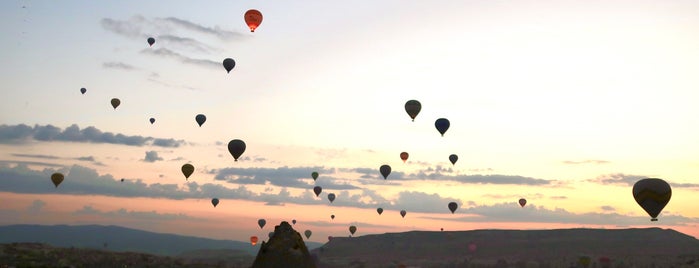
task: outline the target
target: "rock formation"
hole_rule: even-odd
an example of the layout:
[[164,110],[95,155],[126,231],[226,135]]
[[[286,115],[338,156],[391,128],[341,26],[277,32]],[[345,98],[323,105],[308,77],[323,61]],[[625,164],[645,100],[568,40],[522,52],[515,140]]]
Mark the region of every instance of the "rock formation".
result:
[[279,225],[275,226],[274,234],[270,238],[268,242],[262,242],[260,249],[251,268],[267,268],[288,267],[311,268],[315,268],[316,266],[301,236],[301,234],[294,230],[288,222],[284,221]]

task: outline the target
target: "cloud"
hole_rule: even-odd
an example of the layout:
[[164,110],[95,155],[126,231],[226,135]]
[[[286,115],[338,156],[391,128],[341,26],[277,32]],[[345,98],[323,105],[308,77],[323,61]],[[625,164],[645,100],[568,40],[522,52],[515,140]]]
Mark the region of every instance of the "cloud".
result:
[[182,140],[167,139],[139,136],[128,136],[123,134],[107,132],[103,132],[96,128],[91,126],[81,130],[75,123],[64,130],[60,128],[50,125],[43,126],[37,125],[33,127],[22,124],[19,125],[0,125],[0,143],[16,143],[30,140],[43,141],[83,142],[90,143],[102,143],[138,146],[150,145],[164,147],[178,147],[186,143]]
[[197,65],[209,68],[218,69],[222,68],[221,62],[218,62],[206,59],[196,59],[188,57],[165,48],[160,48],[158,49],[145,49],[140,52],[142,53],[159,57],[168,58],[176,60],[182,63]]
[[74,211],[73,214],[78,215],[94,215],[109,218],[120,219],[129,218],[127,219],[146,220],[154,221],[159,220],[172,220],[183,219],[192,220],[197,218],[195,218],[182,213],[175,214],[171,213],[158,213],[155,211],[129,211],[123,208],[117,210],[111,211],[101,211],[96,209],[89,205],[86,205],[81,209]]
[[14,153],[10,155],[12,156],[30,158],[49,159],[60,159],[60,157],[50,155],[32,154],[26,154]]
[[[322,167],[281,167],[277,168],[226,168],[209,171],[212,174],[216,174],[214,179],[236,184],[247,184],[264,185],[268,183],[275,186],[311,189],[317,184],[325,189],[344,190],[358,189],[360,188],[346,183],[339,183],[336,181],[348,181],[345,179],[340,179],[330,176],[336,172],[331,169],[326,169]],[[311,173],[316,171],[322,174],[318,182],[313,183],[311,177]]]
[[143,161],[148,162],[154,162],[158,161],[163,160],[163,158],[158,156],[158,153],[155,151],[146,151],[145,153],[145,157],[143,160]]
[[589,164],[607,164],[611,162],[604,160],[591,160],[573,161],[568,160],[561,163],[566,164],[572,165]]
[[121,62],[106,62],[101,65],[105,68],[112,69],[130,70],[134,70],[136,68],[131,65],[126,64]]
[[38,199],[36,201],[35,199],[27,209],[28,212],[33,213],[37,213],[41,211],[46,205],[46,202]]
[[616,211],[616,209],[614,207],[606,205],[602,206],[599,208],[603,211]]
[[191,38],[182,37],[171,35],[159,35],[158,38],[159,41],[165,41],[183,46],[188,47],[199,52],[207,53],[211,51],[218,51],[219,49],[209,46],[203,43]]
[[0,160],[0,163],[4,164],[8,164],[27,165],[34,165],[50,167],[64,167],[64,165],[51,163],[44,162],[30,161],[22,161],[4,160]]
[[213,35],[223,40],[228,40],[244,38],[246,36],[238,32],[230,31],[219,28],[221,27],[216,26],[212,28],[203,26],[183,19],[172,17],[161,19],[157,19],[161,21],[173,24],[171,25],[182,27],[182,28],[196,32]]

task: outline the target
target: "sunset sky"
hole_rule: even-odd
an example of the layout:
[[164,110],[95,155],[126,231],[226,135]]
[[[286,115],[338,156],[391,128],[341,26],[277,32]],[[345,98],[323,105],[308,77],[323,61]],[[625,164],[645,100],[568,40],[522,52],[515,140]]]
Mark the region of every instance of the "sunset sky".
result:
[[[347,236],[349,225],[357,225],[357,235],[423,230],[669,227],[699,238],[699,19],[698,1],[227,1],[0,1],[0,220],[0,224],[104,224],[186,235],[246,241],[252,234],[265,238],[279,222],[297,220],[296,231],[313,230],[311,241],[326,242],[328,236]],[[647,177],[663,178],[673,187],[672,199],[654,223],[630,194],[634,182]],[[254,34],[249,31],[242,15],[249,9],[259,9],[265,18]],[[248,148],[236,163],[226,148],[231,139],[243,139]],[[413,123],[403,107],[411,98],[422,102],[422,110]],[[437,118],[448,118],[452,125],[442,138],[433,125]],[[65,181],[56,189],[49,179],[53,172],[65,173]],[[234,58],[237,66],[228,74],[220,63],[226,58]],[[179,168],[189,162],[196,170],[187,181]],[[385,163],[394,170],[385,181],[378,169]],[[460,205],[453,215],[446,207],[452,200]],[[203,113],[208,119],[201,127],[193,119]],[[398,156],[403,150],[411,155],[405,164]],[[450,153],[460,156],[455,166],[448,161]],[[319,198],[311,190],[316,185],[324,188]],[[110,99],[119,98],[122,104],[114,110]],[[256,225],[260,218],[268,220],[263,230]],[[338,195],[332,205],[327,198],[328,192]],[[145,40],[150,36],[157,40],[151,48]],[[523,208],[516,202],[522,197],[529,201]],[[311,174],[315,170],[321,175],[314,183]],[[221,199],[214,209],[210,199]]]

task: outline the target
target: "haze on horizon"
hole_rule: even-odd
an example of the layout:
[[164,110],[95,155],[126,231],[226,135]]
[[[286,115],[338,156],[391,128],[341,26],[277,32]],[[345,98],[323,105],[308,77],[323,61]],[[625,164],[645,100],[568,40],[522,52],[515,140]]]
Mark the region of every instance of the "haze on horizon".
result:
[[[297,220],[295,230],[313,230],[311,241],[326,242],[328,236],[348,236],[350,224],[358,227],[355,235],[416,230],[599,228],[668,227],[698,238],[699,168],[699,78],[695,75],[699,65],[699,3],[692,1],[616,1],[611,3],[580,1],[297,1],[245,2],[215,1],[194,5],[187,1],[155,2],[129,1],[88,3],[79,1],[54,2],[21,0],[0,2],[2,97],[0,101],[0,224],[102,224],[221,239],[248,240],[252,234],[264,238],[279,222]],[[637,180],[650,177],[662,178],[672,185],[672,198],[655,223],[634,201],[630,189]],[[249,9],[260,9],[265,19],[253,34],[247,29],[242,16]],[[248,148],[236,163],[225,147],[231,139],[243,139]],[[412,123],[403,106],[411,98],[422,102],[422,110]],[[442,138],[433,125],[437,118],[448,118],[452,125]],[[55,188],[48,177],[55,172],[65,173],[65,182]],[[220,63],[225,58],[234,58],[237,66],[228,74]],[[187,181],[179,168],[189,162],[196,169]],[[393,171],[384,181],[378,168],[387,163]],[[193,118],[204,113],[208,120],[200,127]],[[460,205],[453,215],[446,206],[450,201]],[[110,99],[119,98],[122,104],[114,110]],[[324,189],[318,198],[311,189],[317,185]],[[458,163],[451,165],[448,155],[458,154]],[[403,151],[410,153],[405,164],[398,156]],[[516,202],[522,197],[529,202],[522,208]],[[257,227],[258,219],[267,219],[264,228]],[[316,182],[310,177],[313,171],[320,173]],[[146,41],[149,36],[157,41],[150,47]],[[327,193],[338,196],[330,204]],[[214,209],[211,198],[221,200]]]

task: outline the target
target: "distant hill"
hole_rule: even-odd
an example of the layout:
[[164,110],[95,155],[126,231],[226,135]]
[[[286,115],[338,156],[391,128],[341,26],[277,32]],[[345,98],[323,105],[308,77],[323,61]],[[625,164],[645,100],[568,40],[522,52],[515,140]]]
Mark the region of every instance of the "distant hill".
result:
[[[249,254],[253,259],[259,249],[259,244],[254,247],[248,242],[225,240],[219,240],[171,234],[157,233],[115,226],[89,225],[74,226],[64,225],[11,225],[7,226],[0,226],[0,243],[13,243],[17,242],[40,243],[48,244],[57,247],[89,248],[123,252],[128,251],[170,256],[175,256],[183,254],[190,257],[194,254],[208,250],[235,250]],[[309,248],[316,248],[323,244],[312,242],[305,242]]]
[[[499,262],[503,267],[527,265],[540,265],[535,267],[567,267],[578,262],[581,256],[589,256],[594,263],[605,257],[615,264],[611,267],[629,267],[622,264],[654,264],[658,267],[699,267],[699,239],[670,229],[648,228],[646,229],[568,229],[546,230],[482,230],[443,232],[417,231],[353,237],[336,237],[320,248],[312,250],[312,254],[317,256],[323,267],[395,267],[401,264],[409,266],[450,267],[484,267],[489,266],[496,267]],[[605,267],[601,263],[596,267]],[[690,266],[679,266],[684,263]]]

